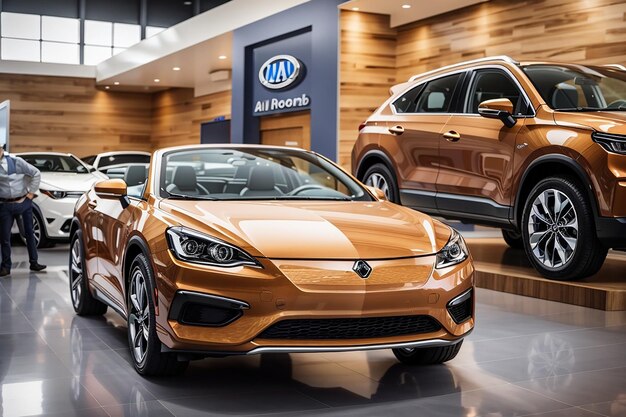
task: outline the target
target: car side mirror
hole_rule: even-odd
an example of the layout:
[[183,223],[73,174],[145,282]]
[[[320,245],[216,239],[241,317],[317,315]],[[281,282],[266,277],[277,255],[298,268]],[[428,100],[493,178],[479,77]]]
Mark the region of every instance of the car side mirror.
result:
[[387,201],[387,198],[384,192],[380,189],[376,187],[368,186],[366,186],[369,191],[380,201]]
[[512,116],[514,111],[512,102],[506,98],[500,98],[498,99],[493,99],[484,101],[479,104],[478,113],[483,117],[501,120],[504,125],[509,128],[513,127],[516,123],[516,119]]
[[125,209],[130,204],[127,195],[127,184],[123,180],[119,179],[109,179],[100,181],[95,184],[94,189],[97,195],[102,198],[109,199],[119,199],[121,204]]

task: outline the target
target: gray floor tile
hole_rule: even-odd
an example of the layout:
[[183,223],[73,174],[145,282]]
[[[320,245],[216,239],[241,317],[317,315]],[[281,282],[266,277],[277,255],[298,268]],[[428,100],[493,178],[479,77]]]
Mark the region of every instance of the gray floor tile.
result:
[[619,395],[615,400],[611,401],[597,403],[593,404],[581,405],[580,408],[594,412],[600,414],[604,416],[613,417],[626,417],[626,393]]
[[109,406],[104,408],[109,417],[170,417],[174,416],[171,412],[158,401],[146,401],[137,403]]

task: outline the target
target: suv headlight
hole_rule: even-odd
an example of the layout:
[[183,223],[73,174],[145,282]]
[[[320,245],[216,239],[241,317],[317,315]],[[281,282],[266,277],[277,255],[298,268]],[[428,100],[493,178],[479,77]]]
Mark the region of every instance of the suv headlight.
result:
[[41,189],[40,187],[40,192],[49,197],[53,199],[62,199],[66,197],[67,196],[67,192],[63,191],[49,190]]
[[438,269],[455,265],[462,262],[467,259],[469,255],[469,251],[461,235],[456,230],[451,228],[452,233],[447,243],[437,254],[435,267]]
[[608,151],[624,155],[626,155],[626,136],[622,135],[612,134],[594,131],[591,136],[594,141],[599,144]]
[[230,267],[248,265],[260,267],[261,265],[251,256],[241,249],[235,246],[218,239],[193,230],[182,227],[170,227],[166,232],[168,242],[170,248],[177,259],[188,262],[209,265],[225,267]]

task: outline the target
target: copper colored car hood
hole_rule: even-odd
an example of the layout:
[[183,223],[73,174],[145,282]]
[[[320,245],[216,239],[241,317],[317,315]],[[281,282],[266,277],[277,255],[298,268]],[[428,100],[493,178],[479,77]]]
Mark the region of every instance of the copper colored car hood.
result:
[[160,208],[179,221],[181,225],[191,228],[236,244],[254,255],[277,259],[382,259],[417,256],[435,253],[445,245],[450,233],[448,227],[424,214],[387,202],[370,202],[270,201],[199,201],[165,200],[160,203]]
[[622,135],[626,135],[626,112],[622,111],[616,111],[614,112],[606,111],[600,112],[554,112],[554,118],[556,123],[563,126],[584,126],[595,130],[599,132]]

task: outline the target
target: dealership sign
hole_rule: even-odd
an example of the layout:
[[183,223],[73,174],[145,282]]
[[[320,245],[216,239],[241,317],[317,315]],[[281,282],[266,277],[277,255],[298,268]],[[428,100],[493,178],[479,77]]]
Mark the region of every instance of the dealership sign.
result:
[[311,99],[306,90],[303,91],[300,87],[293,89],[304,79],[305,73],[305,66],[299,59],[291,55],[283,54],[279,54],[271,57],[263,62],[258,71],[258,78],[259,82],[266,92],[266,93],[256,97],[253,114],[258,115],[284,112],[305,109],[310,106]]

